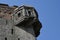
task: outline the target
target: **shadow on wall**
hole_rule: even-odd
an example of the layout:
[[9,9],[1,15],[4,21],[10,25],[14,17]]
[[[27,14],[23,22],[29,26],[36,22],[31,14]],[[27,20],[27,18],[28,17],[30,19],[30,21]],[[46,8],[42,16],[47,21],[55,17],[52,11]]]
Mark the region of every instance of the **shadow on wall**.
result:
[[[29,25],[27,24],[30,24],[25,21],[26,22],[22,22],[22,24],[20,23],[16,25],[14,25],[22,29],[31,34],[36,37],[38,37],[39,34],[40,36],[40,31],[42,27],[42,25],[38,20],[33,23],[34,24]],[[33,28],[34,33],[30,31],[32,31],[32,30]],[[28,25],[28,26],[27,27],[27,25]],[[23,29],[23,28],[24,28],[25,29]],[[29,31],[28,32],[28,30],[29,30]]]

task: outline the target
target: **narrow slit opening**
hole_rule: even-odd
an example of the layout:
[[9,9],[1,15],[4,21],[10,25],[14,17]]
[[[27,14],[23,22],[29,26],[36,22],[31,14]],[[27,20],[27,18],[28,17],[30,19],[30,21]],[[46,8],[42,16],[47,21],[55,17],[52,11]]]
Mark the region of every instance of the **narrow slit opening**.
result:
[[13,34],[13,29],[11,29],[11,34]]
[[6,36],[5,39],[6,40],[7,40]]
[[17,39],[20,40],[20,38]]

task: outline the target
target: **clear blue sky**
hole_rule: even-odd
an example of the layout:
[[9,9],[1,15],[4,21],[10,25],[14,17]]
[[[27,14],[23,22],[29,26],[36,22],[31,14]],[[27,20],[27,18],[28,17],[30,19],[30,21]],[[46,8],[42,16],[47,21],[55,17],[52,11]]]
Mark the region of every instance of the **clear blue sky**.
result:
[[14,5],[18,5],[19,6],[23,4],[28,5],[30,5],[36,8],[37,12],[38,10],[39,19],[42,23],[43,26],[41,30],[41,35],[36,39],[41,40],[60,40],[60,0],[0,0],[0,3],[5,3],[10,5],[10,6]]

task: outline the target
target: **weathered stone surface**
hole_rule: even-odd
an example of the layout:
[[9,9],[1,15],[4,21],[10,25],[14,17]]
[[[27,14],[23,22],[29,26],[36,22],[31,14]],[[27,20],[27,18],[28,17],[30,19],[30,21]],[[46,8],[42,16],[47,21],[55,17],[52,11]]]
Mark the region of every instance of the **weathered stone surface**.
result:
[[16,6],[11,7],[6,4],[0,4],[0,40],[36,40],[36,37],[39,35],[40,31],[40,30],[42,26],[38,19],[38,15],[36,11],[33,7],[28,6],[24,6],[24,5],[20,7]]

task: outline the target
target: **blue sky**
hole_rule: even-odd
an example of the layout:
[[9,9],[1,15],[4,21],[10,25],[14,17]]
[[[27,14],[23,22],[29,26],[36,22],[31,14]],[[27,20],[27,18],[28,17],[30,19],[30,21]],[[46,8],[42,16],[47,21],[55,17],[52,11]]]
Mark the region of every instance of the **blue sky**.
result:
[[21,5],[30,5],[34,7],[35,7],[35,8],[38,12],[40,22],[41,20],[42,26],[43,26],[41,30],[41,34],[36,38],[39,40],[60,40],[60,0],[0,0],[0,4],[1,3],[9,4],[11,6],[16,5],[20,6]]

